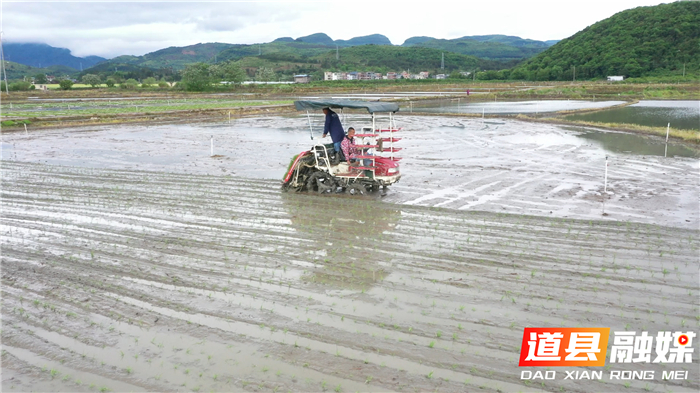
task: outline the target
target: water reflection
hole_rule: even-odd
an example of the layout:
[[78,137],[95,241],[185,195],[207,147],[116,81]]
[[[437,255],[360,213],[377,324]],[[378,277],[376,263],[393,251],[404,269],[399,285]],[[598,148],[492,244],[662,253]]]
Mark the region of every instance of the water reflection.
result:
[[700,130],[700,101],[640,101],[642,102],[622,108],[617,108],[585,114],[575,114],[564,117],[569,120],[577,120],[594,122],[634,124],[653,127],[666,127],[669,122],[674,129],[695,130]]
[[377,249],[378,243],[391,241],[391,235],[384,234],[395,227],[401,218],[401,214],[395,205],[388,204],[372,199],[341,196],[320,196],[305,194],[283,193],[282,200],[294,228],[313,242],[303,247],[312,256],[314,264],[323,266],[323,268],[313,269],[303,279],[307,281],[324,284],[337,288],[354,289],[358,290],[367,289],[389,274],[383,262],[389,262],[386,255]]
[[572,100],[551,100],[529,101],[503,102],[471,102],[467,99],[451,99],[449,100],[443,100],[413,103],[412,108],[402,108],[402,111],[407,111],[433,113],[472,113],[497,114],[544,113],[570,110],[604,108],[622,104],[625,101],[594,101]]
[[700,153],[685,146],[669,144],[668,146],[659,138],[631,134],[600,132],[586,132],[577,136],[596,142],[608,151],[631,154],[675,157],[700,157]]

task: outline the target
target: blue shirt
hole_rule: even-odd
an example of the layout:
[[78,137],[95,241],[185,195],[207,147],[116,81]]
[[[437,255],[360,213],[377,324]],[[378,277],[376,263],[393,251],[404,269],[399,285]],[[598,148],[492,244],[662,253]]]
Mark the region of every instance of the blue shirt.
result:
[[324,128],[323,135],[330,133],[332,141],[335,143],[341,142],[345,138],[345,133],[337,113],[329,109],[326,115]]

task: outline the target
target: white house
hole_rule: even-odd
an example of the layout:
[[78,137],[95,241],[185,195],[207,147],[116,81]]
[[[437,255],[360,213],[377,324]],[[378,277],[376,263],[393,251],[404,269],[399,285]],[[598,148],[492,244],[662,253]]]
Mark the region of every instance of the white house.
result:
[[607,76],[607,80],[610,81],[623,81],[624,77],[625,76]]

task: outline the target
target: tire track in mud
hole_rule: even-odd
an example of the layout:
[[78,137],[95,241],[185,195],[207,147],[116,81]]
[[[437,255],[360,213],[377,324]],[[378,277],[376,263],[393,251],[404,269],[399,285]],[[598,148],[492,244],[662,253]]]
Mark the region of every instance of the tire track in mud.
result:
[[[233,177],[63,167],[3,161],[1,238],[2,252],[3,367],[9,367],[15,379],[2,381],[3,390],[20,391],[33,384],[55,390],[119,390],[126,386],[155,391],[272,391],[462,391],[480,388],[486,391],[534,390],[605,391],[622,389],[622,380],[579,385],[562,379],[529,386],[520,381],[517,363],[524,326],[606,326],[619,330],[697,330],[700,313],[698,306],[698,231],[635,223],[549,218],[388,204],[371,199],[283,194],[277,182]],[[696,391],[700,387],[698,371],[689,367],[689,380],[632,382],[628,390],[663,389]]]

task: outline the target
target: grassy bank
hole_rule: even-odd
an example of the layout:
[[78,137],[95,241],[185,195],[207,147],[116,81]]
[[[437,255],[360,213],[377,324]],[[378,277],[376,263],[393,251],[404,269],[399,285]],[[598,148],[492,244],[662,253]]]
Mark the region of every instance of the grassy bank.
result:
[[26,118],[52,116],[78,116],[91,115],[95,116],[129,114],[141,112],[156,113],[163,112],[234,108],[256,106],[262,106],[291,104],[292,100],[274,100],[268,101],[258,100],[250,101],[244,100],[196,99],[188,99],[168,99],[101,101],[57,102],[40,102],[6,105],[2,107],[2,118]]

